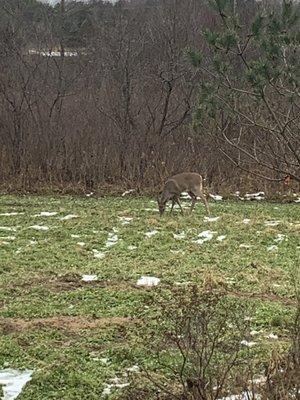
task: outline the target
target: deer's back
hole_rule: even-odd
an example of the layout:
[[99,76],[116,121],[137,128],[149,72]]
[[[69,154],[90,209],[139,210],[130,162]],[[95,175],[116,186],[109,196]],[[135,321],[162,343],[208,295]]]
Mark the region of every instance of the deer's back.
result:
[[191,172],[185,172],[183,173],[177,174],[169,178],[166,183],[166,187],[178,191],[178,192],[187,191],[194,188],[202,185],[202,178],[200,174]]

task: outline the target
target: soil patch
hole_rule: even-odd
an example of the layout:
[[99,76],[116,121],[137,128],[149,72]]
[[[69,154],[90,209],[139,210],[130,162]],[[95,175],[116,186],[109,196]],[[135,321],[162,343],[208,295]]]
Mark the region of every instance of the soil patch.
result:
[[20,318],[0,318],[0,330],[5,334],[25,331],[30,329],[53,328],[73,332],[77,332],[83,330],[89,330],[104,327],[118,325],[123,325],[133,323],[135,319],[128,317],[117,317],[97,318],[97,319],[80,316],[58,316],[54,317],[38,318],[28,320]]

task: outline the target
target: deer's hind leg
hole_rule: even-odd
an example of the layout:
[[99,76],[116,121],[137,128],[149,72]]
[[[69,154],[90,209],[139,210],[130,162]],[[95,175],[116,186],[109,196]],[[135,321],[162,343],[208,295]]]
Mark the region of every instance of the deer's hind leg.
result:
[[196,198],[199,197],[200,197],[203,202],[204,203],[207,214],[210,215],[210,211],[207,199],[201,188],[195,188],[192,193]]
[[197,196],[191,191],[188,192],[188,193],[192,199],[192,203],[190,209],[190,214],[193,211],[195,204],[197,200]]

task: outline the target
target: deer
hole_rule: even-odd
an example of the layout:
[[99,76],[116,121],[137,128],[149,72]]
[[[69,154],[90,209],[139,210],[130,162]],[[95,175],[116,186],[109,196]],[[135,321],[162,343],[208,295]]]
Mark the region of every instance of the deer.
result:
[[207,214],[210,215],[210,211],[206,197],[203,191],[203,179],[201,175],[197,173],[191,172],[184,172],[175,175],[169,178],[165,183],[163,189],[159,194],[157,198],[160,216],[162,216],[165,211],[166,205],[168,201],[172,200],[171,213],[173,212],[173,208],[176,202],[177,203],[183,215],[183,210],[179,198],[182,192],[188,192],[189,196],[191,197],[192,201],[190,212],[192,212],[198,197],[200,197],[204,203],[206,210]]

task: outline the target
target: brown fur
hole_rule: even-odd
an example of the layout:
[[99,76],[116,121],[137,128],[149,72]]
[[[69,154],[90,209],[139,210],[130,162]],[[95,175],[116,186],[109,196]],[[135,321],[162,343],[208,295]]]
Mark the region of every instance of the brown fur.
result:
[[172,204],[171,213],[173,210],[175,203],[177,203],[183,213],[179,198],[181,193],[186,191],[190,195],[192,199],[192,203],[190,211],[192,211],[197,200],[197,197],[200,197],[204,203],[207,213],[210,214],[207,200],[205,195],[203,192],[203,179],[201,175],[197,173],[189,172],[185,172],[173,176],[169,178],[166,182],[162,191],[158,197],[158,202],[159,210],[161,215],[164,213],[166,204],[169,200],[172,200]]

